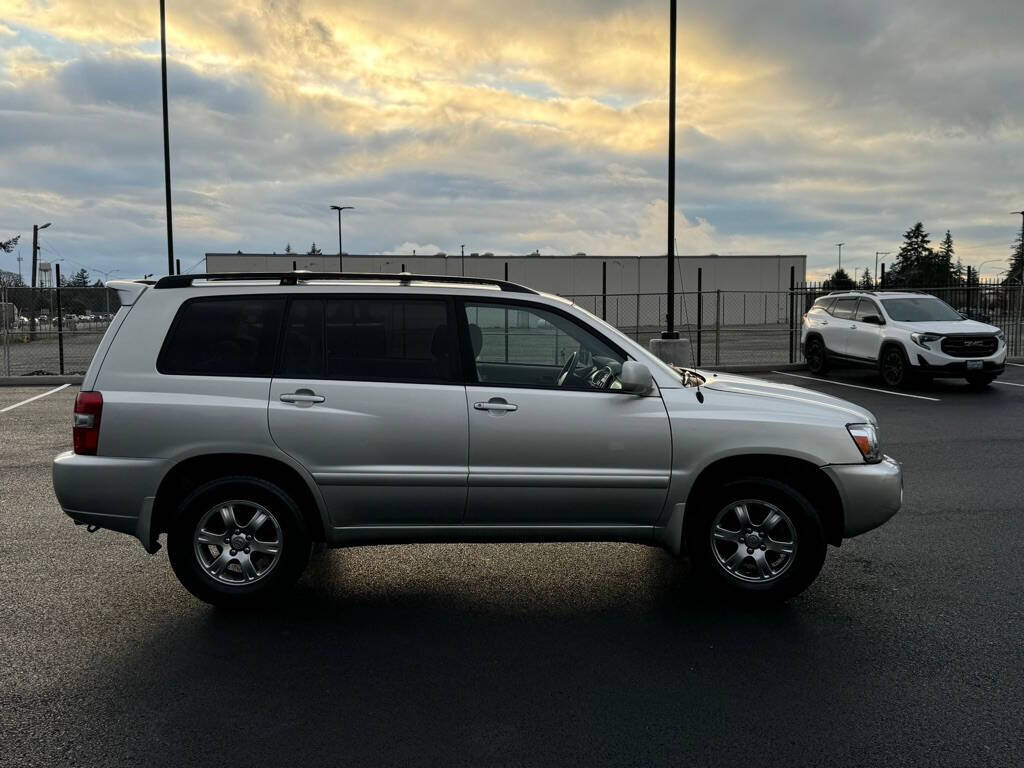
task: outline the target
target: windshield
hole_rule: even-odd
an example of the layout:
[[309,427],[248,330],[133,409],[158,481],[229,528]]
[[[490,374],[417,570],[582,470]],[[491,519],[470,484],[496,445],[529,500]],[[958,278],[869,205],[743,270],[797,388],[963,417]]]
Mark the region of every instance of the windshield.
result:
[[905,298],[883,299],[882,303],[890,318],[896,321],[909,322],[938,321],[959,321],[965,319],[957,311],[940,299],[933,297],[915,297],[913,298]]

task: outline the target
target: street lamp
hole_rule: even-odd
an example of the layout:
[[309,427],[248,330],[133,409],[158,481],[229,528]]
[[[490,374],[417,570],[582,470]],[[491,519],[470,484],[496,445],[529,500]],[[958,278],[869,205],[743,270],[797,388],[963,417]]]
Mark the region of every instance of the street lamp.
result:
[[842,267],[841,262],[841,251],[842,247],[845,243],[836,243],[838,250],[838,270],[836,271],[841,271]]
[[343,255],[342,238],[341,215],[342,211],[347,210],[354,210],[354,206],[345,206],[331,205],[329,209],[337,211],[338,217],[339,254],[339,272],[343,272]]
[[991,259],[984,261],[979,265],[977,269],[977,273],[980,280],[982,277],[981,270],[983,266],[989,263],[1001,262],[1005,260],[1002,258],[998,258],[996,259]]
[[461,273],[463,277],[465,274],[465,244],[460,244],[461,254]]
[[675,226],[674,222],[675,204],[676,84],[677,12],[677,0],[671,0],[670,7],[669,115],[668,156],[667,229],[666,267],[667,271],[667,304],[666,329],[662,334],[663,339],[674,340],[680,338],[675,326],[674,300],[675,296]]

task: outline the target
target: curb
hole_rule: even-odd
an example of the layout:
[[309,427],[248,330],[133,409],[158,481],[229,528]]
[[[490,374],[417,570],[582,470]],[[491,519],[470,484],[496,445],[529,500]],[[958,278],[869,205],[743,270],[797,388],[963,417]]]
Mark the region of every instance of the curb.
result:
[[68,384],[81,385],[84,379],[84,375],[25,375],[23,376],[0,377],[0,387],[20,387],[43,386],[55,386],[63,384]]

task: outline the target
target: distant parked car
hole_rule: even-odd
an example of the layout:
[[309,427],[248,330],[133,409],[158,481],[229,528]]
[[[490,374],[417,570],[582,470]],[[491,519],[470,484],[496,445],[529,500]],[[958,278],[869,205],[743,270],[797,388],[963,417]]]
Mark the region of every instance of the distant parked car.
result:
[[802,320],[801,347],[811,373],[824,374],[830,366],[846,364],[877,367],[884,382],[891,387],[904,386],[915,376],[965,378],[972,386],[985,387],[1005,370],[1007,351],[1004,334],[999,328],[965,317],[937,297],[915,292],[846,291],[833,293],[817,300]]

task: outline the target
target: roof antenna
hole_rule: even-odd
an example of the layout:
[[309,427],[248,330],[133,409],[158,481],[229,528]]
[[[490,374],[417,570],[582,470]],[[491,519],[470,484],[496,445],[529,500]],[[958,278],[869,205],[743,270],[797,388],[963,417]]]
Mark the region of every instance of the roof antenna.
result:
[[689,376],[695,384],[696,388],[696,398],[699,403],[703,404],[705,398],[701,391],[700,386],[703,380],[696,372],[696,363],[693,348],[693,340],[690,333],[690,328],[683,277],[679,263],[678,245],[677,238],[673,238],[675,254],[675,261],[679,279],[680,291],[682,298],[682,305],[686,327],[693,373],[691,374],[684,372],[684,384]]

